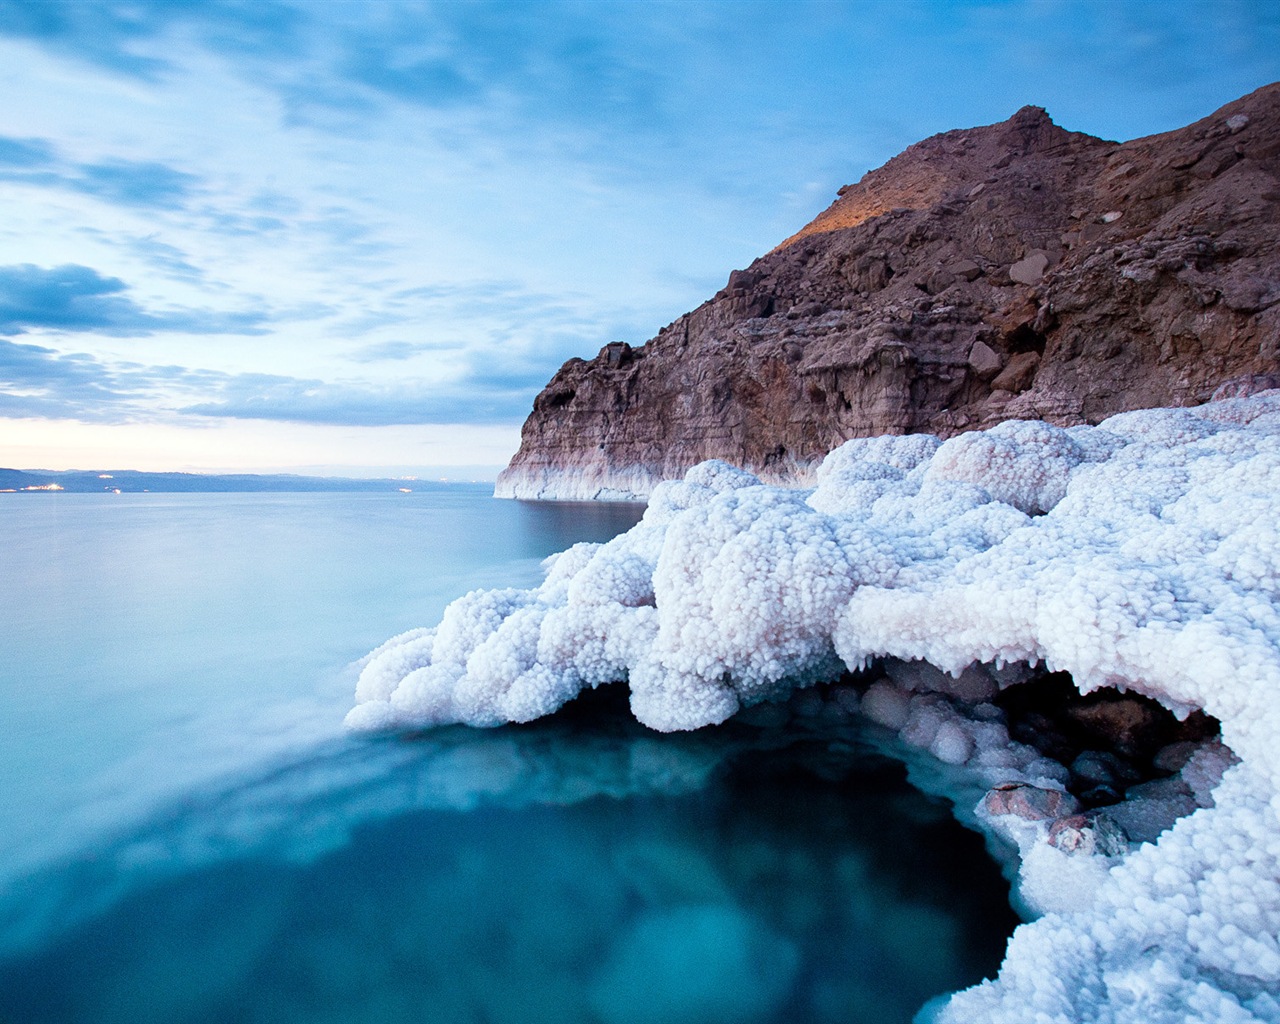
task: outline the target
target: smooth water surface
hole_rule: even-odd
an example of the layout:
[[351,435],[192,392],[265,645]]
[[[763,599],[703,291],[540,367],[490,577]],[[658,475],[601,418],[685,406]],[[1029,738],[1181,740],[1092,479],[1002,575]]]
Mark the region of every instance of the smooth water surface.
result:
[[541,558],[578,540],[603,540],[634,522],[638,508],[498,503],[479,488],[447,487],[402,494],[19,495],[0,502],[4,575],[13,597],[3,630],[0,887],[0,1020],[31,1022],[557,1022],[906,1021],[929,996],[972,983],[994,970],[1013,922],[999,872],[942,803],[909,789],[902,766],[874,752],[853,724],[796,723],[784,730],[737,725],[666,737],[639,728],[609,687],[544,723],[486,731],[451,728],[403,738],[349,738],[340,733],[359,656],[399,630],[435,622],[447,601],[476,586],[535,584]]
[[542,558],[581,540],[604,541],[638,519],[638,506],[535,504],[492,500],[488,486],[416,484],[413,494],[0,494],[0,577],[7,592],[0,624],[0,730],[5,738],[0,762],[0,885],[14,868],[46,859],[203,782],[339,734],[355,683],[350,664],[396,632],[436,622],[447,603],[474,587],[534,585]]

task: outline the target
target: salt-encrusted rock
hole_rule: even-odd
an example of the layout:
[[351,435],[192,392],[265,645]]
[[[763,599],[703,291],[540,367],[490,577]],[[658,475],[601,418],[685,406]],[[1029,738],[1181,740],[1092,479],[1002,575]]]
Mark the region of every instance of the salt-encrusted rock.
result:
[[997,686],[990,674],[980,665],[969,665],[957,676],[943,672],[923,661],[904,661],[890,658],[885,664],[885,672],[898,688],[914,692],[944,694],[965,702],[978,703],[989,700],[997,694]]
[[863,714],[871,721],[897,731],[906,724],[910,711],[910,695],[888,683],[881,681],[872,684],[864,695],[861,706]]
[[1280,237],[1280,86],[1270,85],[1183,129],[1119,144],[1060,129],[1038,108],[1026,107],[1001,124],[946,133],[922,141],[844,190],[828,210],[747,269],[731,273],[725,289],[636,348],[610,341],[595,357],[567,361],[537,398],[523,430],[521,448],[496,486],[499,496],[530,498],[618,498],[641,496],[707,458],[724,458],[770,482],[807,483],[822,456],[850,438],[921,432],[945,438],[1011,418],[1044,420],[1058,426],[1097,422],[1125,409],[1204,403],[1223,381],[1277,372],[1280,355]]
[[929,746],[930,752],[939,760],[947,764],[960,765],[968,761],[974,752],[974,742],[969,732],[956,720],[946,720],[940,724]]
[[935,697],[925,696],[917,696],[912,699],[909,714],[899,734],[903,741],[915,747],[928,748],[935,740],[942,725],[952,719],[954,715],[943,701]]
[[1210,807],[1214,805],[1213,791],[1220,783],[1226,770],[1239,763],[1239,758],[1225,745],[1218,741],[1211,741],[1201,745],[1191,756],[1179,772],[1179,778],[1186,783],[1199,806]]
[[1074,814],[1056,820],[1049,826],[1047,840],[1050,845],[1068,854],[1089,855],[1097,854],[1108,857],[1118,856],[1126,852],[1127,838],[1123,832],[1108,819],[1097,814]]
[[1079,804],[1073,796],[1061,790],[1043,788],[1023,783],[1005,783],[997,786],[988,792],[983,802],[984,811],[991,816],[1012,815],[1027,821],[1039,821],[1052,820],[1074,814],[1079,810]]
[[1023,775],[1031,784],[1044,788],[1054,790],[1060,788],[1065,790],[1071,778],[1069,769],[1059,761],[1049,757],[1037,757],[1028,762],[1023,769]]
[[1177,772],[1183,768],[1202,744],[1194,741],[1182,740],[1167,745],[1159,750],[1152,759],[1152,766],[1161,771],[1172,773]]

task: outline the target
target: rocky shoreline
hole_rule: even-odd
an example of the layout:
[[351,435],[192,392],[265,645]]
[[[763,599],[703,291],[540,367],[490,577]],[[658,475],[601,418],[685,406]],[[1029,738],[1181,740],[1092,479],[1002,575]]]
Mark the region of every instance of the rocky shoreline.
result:
[[733,272],[722,291],[639,346],[612,341],[591,360],[570,359],[536,398],[518,452],[497,482],[497,496],[527,499],[637,499],[705,459],[721,458],[772,484],[806,485],[824,454],[851,438],[924,432],[945,438],[1015,417],[1072,426],[1136,408],[1194,405],[1280,385],[1280,84],[1263,87],[1183,129],[1119,144],[1058,128],[1042,109],[1027,106],[999,125],[949,132],[924,140],[850,186],[815,220],[747,268]]

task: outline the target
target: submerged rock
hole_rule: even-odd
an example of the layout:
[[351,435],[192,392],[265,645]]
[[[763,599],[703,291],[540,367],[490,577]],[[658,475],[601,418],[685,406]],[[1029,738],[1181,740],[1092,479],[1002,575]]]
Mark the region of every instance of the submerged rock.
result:
[[799,952],[792,943],[733,906],[711,904],[647,913],[619,938],[590,989],[590,1006],[604,1024],[702,1024],[709,1021],[731,1021],[745,1024],[772,1019],[783,1004],[799,967]]

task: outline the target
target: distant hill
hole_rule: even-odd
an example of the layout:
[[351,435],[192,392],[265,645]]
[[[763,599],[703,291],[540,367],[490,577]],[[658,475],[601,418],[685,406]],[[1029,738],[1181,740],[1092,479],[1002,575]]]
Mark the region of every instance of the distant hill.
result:
[[433,482],[397,479],[363,479],[290,475],[266,475],[248,474],[212,475],[189,473],[157,473],[123,470],[101,471],[64,471],[60,472],[30,471],[0,468],[0,492],[13,491],[59,490],[82,493],[111,491],[134,492],[380,492],[439,485]]

